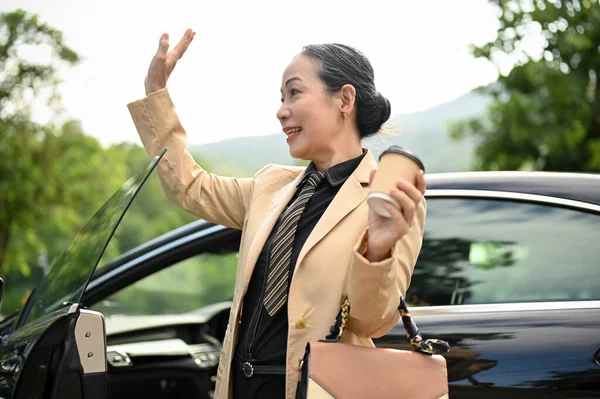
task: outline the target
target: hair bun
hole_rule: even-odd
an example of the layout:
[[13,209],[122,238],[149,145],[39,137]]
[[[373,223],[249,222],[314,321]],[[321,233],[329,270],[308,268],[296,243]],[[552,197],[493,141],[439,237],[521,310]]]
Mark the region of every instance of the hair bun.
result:
[[389,120],[389,119],[391,115],[391,105],[388,99],[384,97],[381,93],[377,92],[377,99],[380,106],[381,111],[380,118],[380,125],[382,125]]

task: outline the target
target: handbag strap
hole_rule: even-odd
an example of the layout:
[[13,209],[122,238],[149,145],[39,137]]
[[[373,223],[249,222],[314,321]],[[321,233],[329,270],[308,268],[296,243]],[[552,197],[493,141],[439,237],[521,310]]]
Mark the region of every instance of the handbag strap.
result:
[[[401,297],[398,309],[400,313],[407,337],[413,349],[421,353],[429,355],[438,354],[449,352],[449,344],[444,341],[436,339],[430,339],[424,340],[420,334],[416,325],[413,320],[403,297]],[[330,333],[326,338],[321,341],[325,342],[339,342],[346,327],[350,311],[350,306],[348,297],[346,297],[334,324],[330,329]]]

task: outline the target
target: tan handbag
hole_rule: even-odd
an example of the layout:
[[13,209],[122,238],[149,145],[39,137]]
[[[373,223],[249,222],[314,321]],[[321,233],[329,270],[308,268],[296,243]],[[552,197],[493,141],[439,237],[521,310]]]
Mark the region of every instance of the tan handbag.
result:
[[402,297],[398,308],[410,343],[414,350],[410,351],[358,346],[339,342],[346,325],[350,309],[348,299],[344,303],[335,323],[330,330],[330,335],[319,341],[312,341],[307,344],[305,355],[301,362],[301,377],[297,390],[296,399],[366,399],[370,398],[385,399],[449,399],[446,359],[438,353],[449,352],[449,346],[446,342],[433,339],[423,340],[407,309],[405,301]]

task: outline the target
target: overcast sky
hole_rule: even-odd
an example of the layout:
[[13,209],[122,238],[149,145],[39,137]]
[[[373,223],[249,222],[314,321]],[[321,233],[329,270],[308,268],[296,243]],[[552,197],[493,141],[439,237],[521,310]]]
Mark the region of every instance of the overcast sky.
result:
[[482,60],[474,60],[467,50],[470,43],[482,44],[495,37],[497,26],[495,11],[486,0],[463,0],[456,2],[446,0],[344,1],[222,1],[182,0],[160,1],[107,0],[97,1],[55,0],[2,0],[0,11],[10,11],[20,7],[40,15],[41,20],[64,32],[64,42],[84,57],[77,67],[61,70],[63,103],[70,117],[81,120],[85,131],[107,144],[123,141],[139,141],[126,107],[127,103],[144,96],[143,81],[150,61],[156,50],[161,33],[169,32],[173,46],[189,26],[197,32],[194,41],[172,75],[168,86],[192,143],[204,143],[248,135],[260,135],[280,132],[280,125],[275,116],[280,100],[281,75],[288,62],[308,43],[339,42],[355,46],[366,54],[374,65],[377,87],[391,102],[394,114],[408,113],[428,108],[455,98],[478,86],[496,80],[496,67]]

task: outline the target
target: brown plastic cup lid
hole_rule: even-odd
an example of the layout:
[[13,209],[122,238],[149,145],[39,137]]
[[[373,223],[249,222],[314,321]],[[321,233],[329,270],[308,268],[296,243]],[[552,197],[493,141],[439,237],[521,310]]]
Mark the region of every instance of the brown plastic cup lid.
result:
[[411,159],[420,166],[420,167],[425,173],[425,168],[423,162],[414,154],[403,147],[396,145],[392,146],[391,146],[387,149],[380,155],[379,160],[386,154],[391,153],[400,154],[405,156]]

